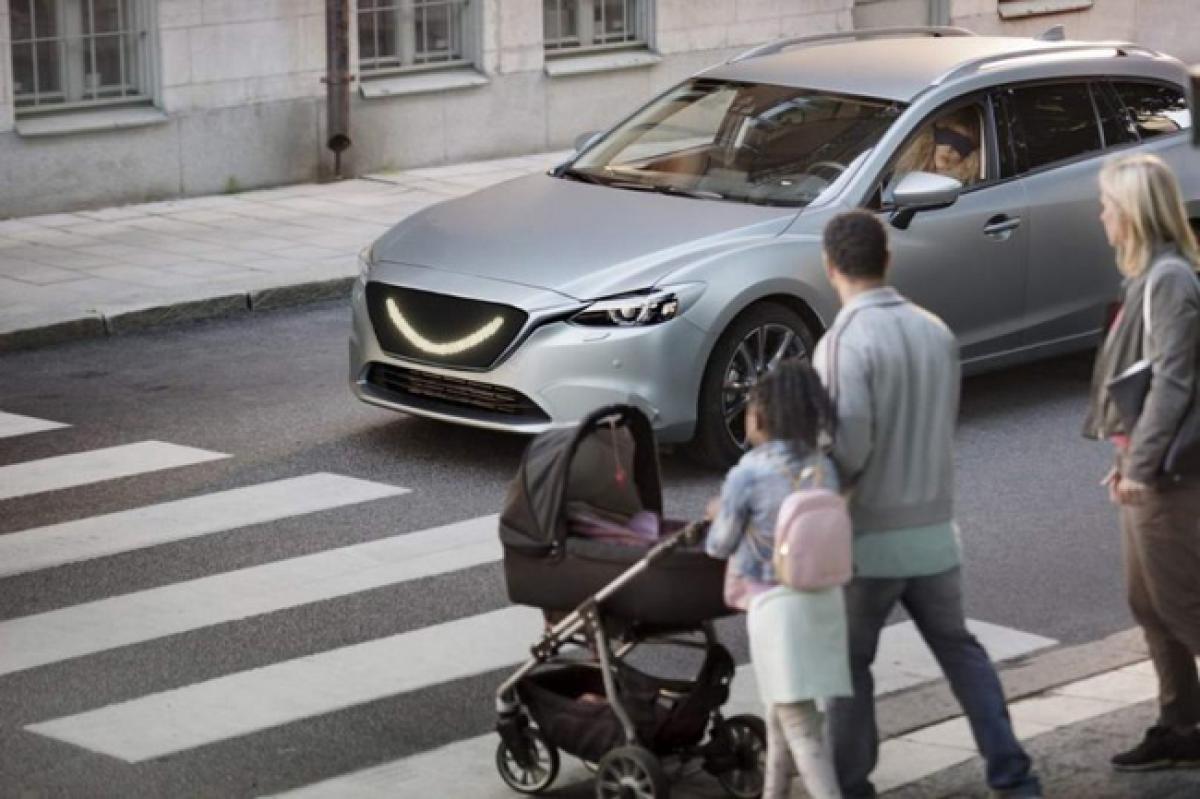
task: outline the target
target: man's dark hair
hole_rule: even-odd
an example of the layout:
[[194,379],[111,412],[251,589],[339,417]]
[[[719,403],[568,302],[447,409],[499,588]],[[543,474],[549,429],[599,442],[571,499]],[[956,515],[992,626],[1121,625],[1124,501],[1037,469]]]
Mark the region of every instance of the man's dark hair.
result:
[[769,440],[779,440],[788,443],[796,456],[803,456],[817,449],[823,438],[832,435],[835,417],[831,401],[818,375],[809,363],[796,359],[784,360],[756,384],[750,392],[749,406],[759,414],[759,419]]
[[823,235],[823,248],[834,269],[848,277],[859,279],[883,279],[888,261],[887,233],[884,227],[873,214],[860,210],[839,213],[826,225]]

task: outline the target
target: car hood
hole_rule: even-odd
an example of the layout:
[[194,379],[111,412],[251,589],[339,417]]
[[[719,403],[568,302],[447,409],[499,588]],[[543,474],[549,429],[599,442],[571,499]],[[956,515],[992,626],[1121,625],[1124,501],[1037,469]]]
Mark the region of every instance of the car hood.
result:
[[781,234],[799,213],[793,208],[766,207],[711,200],[702,200],[582,183],[541,174],[516,179],[423,210],[399,223],[374,245],[375,261],[419,266],[547,289],[574,299],[593,299],[652,286],[678,266],[714,253]]

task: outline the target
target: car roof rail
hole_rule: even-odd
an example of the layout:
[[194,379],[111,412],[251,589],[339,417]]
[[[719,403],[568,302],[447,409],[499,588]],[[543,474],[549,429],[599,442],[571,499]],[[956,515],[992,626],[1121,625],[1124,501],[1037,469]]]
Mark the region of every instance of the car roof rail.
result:
[[907,27],[887,27],[846,31],[786,38],[767,43],[743,52],[729,59],[726,63],[734,63],[755,58],[776,54],[788,48],[848,39],[859,40],[897,36],[908,36],[921,35],[934,37],[975,36],[974,32],[964,28],[948,26],[911,26]]
[[1105,42],[1076,43],[1051,47],[1032,47],[1028,49],[1002,53],[996,53],[971,59],[954,67],[932,81],[931,85],[941,85],[957,78],[975,73],[988,66],[1010,60],[1063,53],[1081,53],[1091,51],[1114,51],[1118,57],[1126,57],[1135,52],[1151,56],[1158,56],[1157,52],[1149,48],[1132,43],[1119,41]]

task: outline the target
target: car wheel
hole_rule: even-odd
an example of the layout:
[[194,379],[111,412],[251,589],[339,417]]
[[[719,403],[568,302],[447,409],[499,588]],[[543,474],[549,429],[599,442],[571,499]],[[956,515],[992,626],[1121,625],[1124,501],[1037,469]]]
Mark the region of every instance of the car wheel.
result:
[[688,451],[693,458],[703,464],[717,468],[726,468],[735,462],[746,448],[745,431],[745,408],[751,388],[781,361],[788,358],[810,358],[813,346],[812,334],[799,314],[782,305],[766,302],[751,307],[735,319],[720,337],[710,356],[701,385],[698,407],[697,429]]

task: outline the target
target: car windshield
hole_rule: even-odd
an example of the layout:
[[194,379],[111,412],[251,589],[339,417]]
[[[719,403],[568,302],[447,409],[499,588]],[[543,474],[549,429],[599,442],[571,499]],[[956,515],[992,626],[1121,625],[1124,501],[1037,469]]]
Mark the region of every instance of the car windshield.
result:
[[562,175],[566,178],[693,197],[800,207],[811,203],[833,187],[865,156],[904,109],[894,101],[847,97],[819,91],[782,86],[694,79],[667,93],[584,152]]

